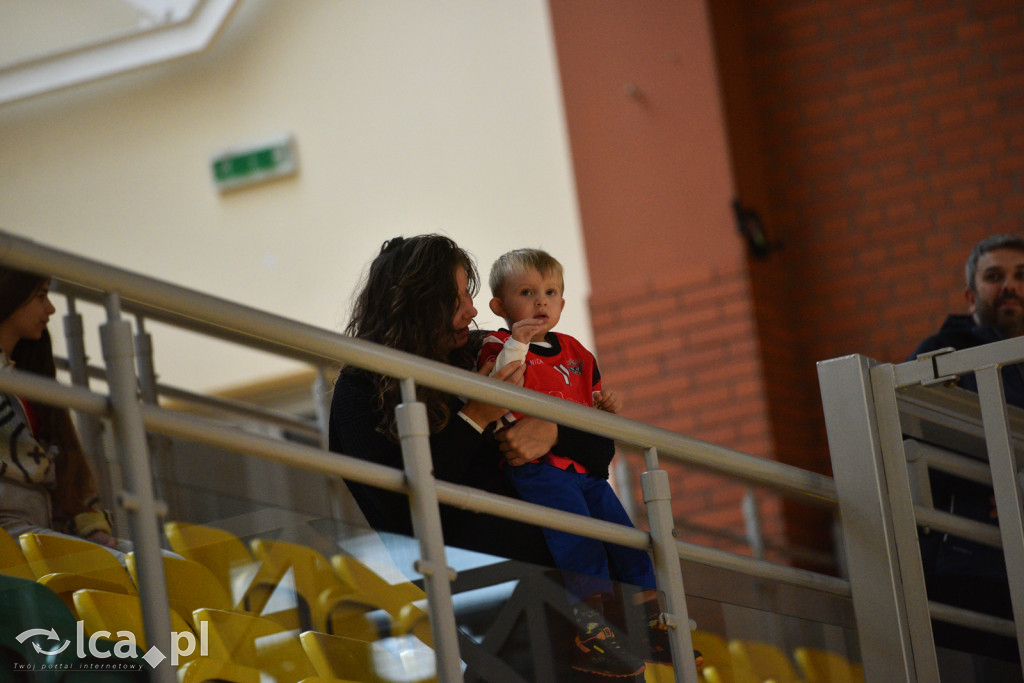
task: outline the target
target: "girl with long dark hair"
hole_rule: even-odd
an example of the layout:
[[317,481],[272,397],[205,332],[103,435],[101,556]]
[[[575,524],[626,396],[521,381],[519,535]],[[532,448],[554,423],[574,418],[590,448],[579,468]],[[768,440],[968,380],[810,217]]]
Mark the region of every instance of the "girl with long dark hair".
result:
[[[119,546],[111,534],[110,516],[101,508],[94,478],[85,457],[68,410],[21,398],[0,392],[0,525],[13,536],[26,532],[61,533],[78,536],[111,548]],[[49,278],[0,266],[0,371],[20,370],[54,378],[56,371],[47,323],[54,309],[49,299]]]

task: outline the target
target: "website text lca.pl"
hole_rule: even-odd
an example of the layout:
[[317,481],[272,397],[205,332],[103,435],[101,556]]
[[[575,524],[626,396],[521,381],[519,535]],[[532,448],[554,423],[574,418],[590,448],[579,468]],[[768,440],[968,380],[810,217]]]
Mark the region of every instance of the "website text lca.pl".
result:
[[[78,621],[76,626],[75,643],[75,653],[79,659],[89,656],[99,660],[111,657],[111,652],[99,648],[98,641],[113,642],[113,656],[124,659],[136,659],[138,655],[137,640],[134,633],[127,631],[118,631],[114,634],[104,630],[98,630],[86,637],[83,621]],[[68,648],[71,642],[61,638],[54,628],[46,629],[28,629],[15,637],[21,644],[32,638],[33,649],[39,654],[46,656],[56,656]],[[177,666],[180,656],[190,656],[195,652],[197,644],[196,636],[190,630],[181,632],[171,631],[171,664]],[[199,639],[198,643],[200,656],[206,656],[208,651],[208,623],[202,620],[199,624]],[[155,667],[167,657],[153,645],[142,658]],[[46,647],[40,643],[40,636],[46,636],[44,641]],[[58,641],[52,647],[47,641]],[[116,640],[111,636],[116,634]]]

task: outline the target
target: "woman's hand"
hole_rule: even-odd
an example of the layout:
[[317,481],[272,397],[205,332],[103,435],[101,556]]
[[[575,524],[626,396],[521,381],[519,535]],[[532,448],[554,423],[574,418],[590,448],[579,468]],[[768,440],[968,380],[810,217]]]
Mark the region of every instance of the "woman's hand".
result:
[[555,423],[531,416],[523,416],[507,428],[497,432],[495,436],[507,462],[513,466],[519,466],[531,462],[548,453],[558,440],[558,427]]
[[101,531],[95,531],[88,536],[86,540],[105,546],[113,548],[117,547],[118,543],[117,539],[105,532]]
[[[460,412],[483,428],[496,420],[506,413],[507,409],[470,399],[462,408]],[[513,361],[494,374],[493,378],[507,382],[516,386],[522,386],[525,373],[525,365],[519,361]],[[492,361],[487,363],[478,370],[479,374],[489,376],[495,363]]]

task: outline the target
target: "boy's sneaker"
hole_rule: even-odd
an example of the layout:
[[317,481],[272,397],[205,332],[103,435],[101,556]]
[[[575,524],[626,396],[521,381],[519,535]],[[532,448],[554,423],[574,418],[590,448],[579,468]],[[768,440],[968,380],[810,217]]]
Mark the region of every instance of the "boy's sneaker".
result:
[[611,679],[635,677],[643,673],[646,667],[644,660],[629,651],[606,623],[602,615],[587,604],[578,604],[575,609],[578,624],[580,631],[575,637],[573,654],[571,666],[574,670]]

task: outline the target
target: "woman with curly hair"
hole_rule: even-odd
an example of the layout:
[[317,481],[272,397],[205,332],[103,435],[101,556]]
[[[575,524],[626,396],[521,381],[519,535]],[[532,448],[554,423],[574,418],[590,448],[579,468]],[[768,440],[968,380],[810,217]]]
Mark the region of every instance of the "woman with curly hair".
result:
[[[472,371],[481,338],[470,328],[477,313],[472,301],[480,280],[472,257],[449,238],[430,234],[387,240],[371,264],[357,295],[347,333],[352,336]],[[434,472],[436,478],[512,497],[518,497],[497,466],[503,458],[508,466],[522,465],[561,447],[576,453],[587,453],[595,468],[607,467],[615,450],[610,441],[529,416],[497,434],[498,445],[486,428],[506,412],[504,408],[462,399],[428,387],[417,386],[418,397],[427,407]],[[330,450],[392,467],[403,468],[393,409],[401,402],[399,380],[348,366],[340,374],[335,387],[330,420]],[[509,558],[549,565],[553,564],[540,528],[520,522],[441,505],[441,515],[445,544]],[[371,526],[379,530],[409,535],[413,534],[407,496],[350,481],[348,486]],[[495,378],[522,386],[524,365],[512,363],[495,374]],[[480,372],[486,376],[492,368],[485,366]]]

